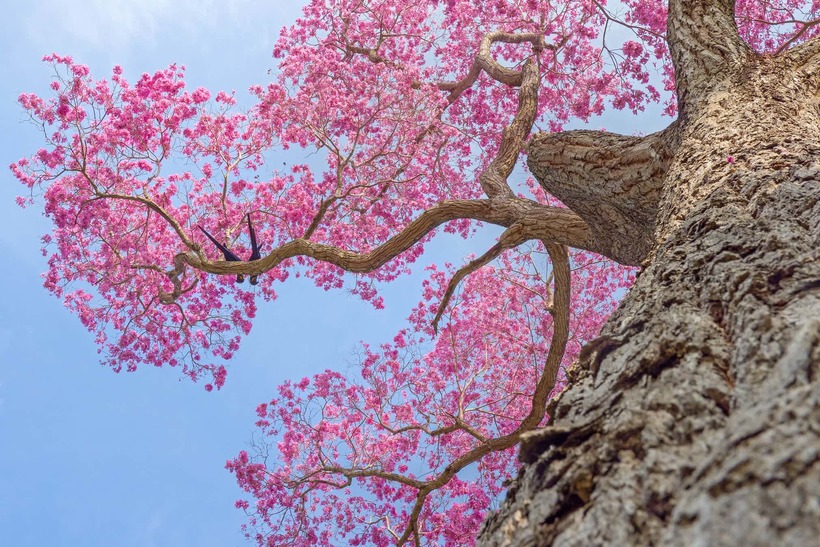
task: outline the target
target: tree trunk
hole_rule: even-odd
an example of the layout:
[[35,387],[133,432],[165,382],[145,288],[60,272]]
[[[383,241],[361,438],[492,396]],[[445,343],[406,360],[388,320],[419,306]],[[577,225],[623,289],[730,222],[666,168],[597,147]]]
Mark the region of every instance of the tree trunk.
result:
[[[677,76],[681,118],[666,131],[641,140],[587,132],[536,136],[530,147],[530,167],[541,183],[589,223],[594,233],[609,233],[623,256],[630,237],[644,266],[638,280],[597,339],[586,348],[571,372],[569,387],[551,407],[551,425],[523,438],[520,458],[525,464],[501,508],[486,520],[478,544],[486,546],[517,545],[816,545],[820,534],[820,44],[817,39],[777,57],[755,55],[737,38],[729,0],[670,1],[669,39]],[[643,150],[644,165],[626,151]]]

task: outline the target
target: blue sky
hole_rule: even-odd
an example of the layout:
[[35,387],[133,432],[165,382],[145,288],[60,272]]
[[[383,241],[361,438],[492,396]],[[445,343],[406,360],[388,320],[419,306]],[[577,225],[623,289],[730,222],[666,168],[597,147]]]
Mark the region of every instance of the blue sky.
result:
[[[252,333],[230,366],[227,384],[221,392],[206,393],[201,386],[179,378],[175,370],[146,367],[133,374],[116,374],[100,365],[92,337],[42,286],[40,275],[46,268],[38,240],[50,227],[38,209],[21,210],[13,201],[24,190],[4,167],[39,148],[36,129],[29,125],[15,99],[20,92],[47,93],[51,67],[39,61],[45,53],[67,54],[90,67],[94,76],[109,76],[112,65],[121,64],[130,78],[177,63],[186,65],[188,87],[236,90],[241,98],[250,84],[266,82],[273,61],[270,54],[278,28],[296,18],[299,8],[288,2],[192,0],[44,0],[19,3],[0,20],[0,53],[4,74],[0,81],[0,248],[4,261],[0,273],[5,294],[0,303],[0,543],[12,546],[225,546],[246,544],[238,529],[244,517],[232,504],[242,494],[222,465],[249,444],[257,403],[268,400],[281,381],[352,363],[354,346],[362,338],[376,343],[391,337],[420,295],[419,279],[407,278],[386,293],[387,310],[381,313],[341,292],[325,293],[303,280],[289,279],[276,303],[262,306]],[[424,263],[443,256],[456,263],[468,252],[483,252],[485,246],[451,241],[439,243]]]
[[[228,383],[220,393],[206,393],[201,386],[179,380],[176,370],[146,367],[133,374],[116,374],[100,365],[92,337],[42,286],[40,274],[45,268],[38,238],[49,229],[47,221],[36,208],[21,211],[12,199],[24,190],[4,167],[39,147],[36,130],[26,122],[15,98],[22,91],[46,92],[51,69],[39,59],[53,50],[89,65],[96,76],[109,76],[112,65],[121,63],[130,77],[175,63],[186,64],[189,85],[243,91],[252,83],[264,82],[273,63],[270,54],[277,29],[297,16],[297,8],[280,8],[286,2],[146,1],[58,1],[21,3],[0,21],[4,75],[0,80],[0,248],[6,264],[0,269],[5,296],[0,303],[0,543],[12,546],[225,546],[246,544],[238,529],[244,516],[231,505],[241,494],[231,475],[223,469],[224,462],[249,444],[256,404],[269,399],[280,381],[350,362],[354,345],[364,334],[355,324],[384,325],[369,307],[341,293],[329,295],[297,279],[290,283],[278,303],[263,307],[253,333],[230,368]],[[313,338],[317,329],[329,335],[320,344]]]
[[298,16],[299,8],[285,2],[187,0],[113,1],[54,0],[19,3],[15,15],[0,20],[0,52],[5,75],[0,81],[0,250],[6,261],[0,272],[7,295],[0,302],[0,544],[16,546],[226,546],[247,544],[239,529],[244,517],[232,504],[242,494],[223,464],[250,443],[257,403],[269,400],[279,382],[330,368],[343,368],[352,363],[358,340],[383,341],[393,336],[421,292],[418,280],[409,279],[387,292],[387,311],[379,312],[342,292],[326,293],[303,279],[289,279],[276,303],[262,307],[252,333],[230,365],[227,384],[220,392],[206,393],[201,385],[178,379],[176,370],[145,367],[134,373],[116,374],[100,365],[92,337],[41,285],[46,260],[40,255],[40,236],[49,231],[49,223],[35,207],[22,211],[13,201],[24,190],[5,167],[40,147],[36,133],[15,101],[20,92],[47,93],[51,67],[39,61],[46,52],[66,54],[91,67],[93,76],[108,77],[113,65],[121,64],[130,78],[177,63],[186,65],[188,87],[235,90],[241,99],[251,83],[264,83],[273,64],[270,52],[278,29]]

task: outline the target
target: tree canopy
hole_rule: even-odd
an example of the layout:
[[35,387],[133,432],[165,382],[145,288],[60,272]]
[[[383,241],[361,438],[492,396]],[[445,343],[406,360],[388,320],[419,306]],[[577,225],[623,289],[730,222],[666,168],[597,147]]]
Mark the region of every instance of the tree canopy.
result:
[[[94,334],[108,365],[129,372],[144,364],[175,367],[210,390],[226,382],[226,365],[250,331],[258,300],[275,300],[280,284],[292,275],[306,275],[325,290],[343,288],[381,308],[380,286],[408,273],[438,229],[470,238],[479,222],[505,229],[495,245],[457,267],[445,263],[428,269],[422,299],[412,311],[407,328],[382,347],[363,346],[356,378],[331,371],[280,386],[271,401],[258,405],[260,437],[256,453],[242,452],[227,465],[255,502],[236,502],[251,515],[247,533],[261,544],[317,544],[468,543],[516,467],[511,451],[522,433],[544,422],[549,394],[560,387],[561,371],[597,333],[643,256],[590,229],[583,213],[567,208],[524,171],[521,152],[534,131],[559,132],[572,120],[588,121],[608,108],[641,111],[649,102],[661,102],[670,117],[679,109],[666,35],[667,3],[653,0],[555,2],[438,0],[423,2],[316,0],[305,6],[302,19],[282,31],[273,52],[278,65],[269,83],[251,88],[256,105],[241,112],[232,93],[185,89],[184,68],[175,65],[129,82],[117,66],[109,79],[94,79],[84,65],[55,53],[44,58],[54,66],[53,98],[22,94],[20,102],[43,132],[44,148],[11,166],[14,173],[32,192],[19,203],[43,205],[55,228],[43,238],[49,266],[45,284]],[[736,20],[746,43],[759,52],[776,52],[820,33],[820,1],[736,1]],[[281,167],[270,160],[271,150],[302,149],[305,162]],[[251,236],[262,246],[257,260]]]

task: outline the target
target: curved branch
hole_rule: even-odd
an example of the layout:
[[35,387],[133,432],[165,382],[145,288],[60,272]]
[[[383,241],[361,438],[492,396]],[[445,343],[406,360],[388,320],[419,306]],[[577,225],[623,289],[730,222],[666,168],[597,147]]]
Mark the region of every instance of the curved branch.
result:
[[442,315],[452,296],[459,283],[466,277],[487,264],[499,256],[504,250],[513,248],[523,243],[529,239],[522,233],[521,224],[515,224],[503,233],[496,244],[488,250],[485,254],[458,270],[449,283],[445,293],[440,303],[436,314],[432,323],[434,332],[438,334],[438,325]]
[[[340,474],[350,481],[355,478],[371,478],[373,477],[395,482],[415,488],[423,488],[424,482],[395,473],[383,471],[378,469],[366,469],[346,468],[338,466],[322,466],[321,471],[328,473]],[[347,485],[353,484],[351,481]]]
[[596,131],[571,131],[560,133],[541,133],[532,138],[528,146],[528,167],[544,189],[559,199],[585,220],[591,231],[594,247],[601,249],[600,253],[623,264],[639,265],[654,243],[655,223],[663,180],[679,142],[679,125],[676,121],[664,131],[643,137],[634,137]]
[[[170,293],[158,287],[159,301],[164,304],[175,304],[178,297],[193,289],[200,280],[196,279],[186,288],[182,288],[182,277],[185,271],[186,262],[183,257],[187,256],[196,257],[196,253],[190,252],[187,255],[182,253],[178,254],[174,257],[174,268],[168,271],[163,272],[172,281],[173,289]],[[139,266],[135,265],[134,269],[153,269],[157,271],[163,271],[155,266]]]
[[506,435],[492,439],[480,444],[454,460],[435,478],[426,482],[420,490],[409,519],[408,525],[397,544],[404,545],[416,529],[417,523],[427,496],[434,490],[441,487],[454,477],[459,471],[490,453],[510,448],[519,442],[522,434],[537,427],[545,417],[548,398],[554,387],[569,337],[570,271],[567,247],[548,241],[544,242],[553,264],[554,278],[554,305],[550,311],[554,321],[552,338],[544,369],[538,382],[532,400],[531,410],[514,431]]
[[567,247],[548,241],[542,241],[546,248],[553,265],[554,282],[553,301],[549,311],[553,318],[553,335],[543,374],[537,385],[533,400],[533,410],[538,409],[538,413],[532,416],[531,420],[539,419],[533,424],[534,428],[543,418],[545,413],[549,395],[555,386],[560,365],[564,355],[569,336],[569,315],[571,291],[571,278],[568,253]]
[[[496,42],[515,44],[528,42],[532,44],[533,50],[537,53],[546,49],[556,51],[563,43],[556,45],[545,43],[543,35],[534,33],[511,33],[500,31],[486,33],[482,38],[474,61],[465,77],[457,81],[447,82],[439,82],[434,84],[439,90],[449,91],[448,102],[452,103],[467,89],[475,83],[482,71],[498,82],[514,87],[522,85],[523,76],[521,71],[508,68],[495,61],[491,54],[491,46]],[[373,64],[383,64],[398,69],[405,69],[402,65],[379,54],[377,48],[367,48],[351,45],[345,45],[346,54],[356,54],[365,55]],[[414,87],[421,87],[425,82],[415,82]]]
[[536,52],[540,52],[547,47],[541,34],[531,33],[514,34],[501,31],[496,31],[486,34],[482,39],[476,59],[476,65],[492,78],[501,83],[514,87],[522,85],[525,77],[524,72],[507,68],[496,61],[492,56],[490,50],[493,43],[498,42],[516,44],[530,42]]
[[[160,215],[171,227],[175,231],[187,248],[197,251],[201,248],[198,244],[189,238],[182,227],[172,215],[150,198],[129,195],[99,192],[94,184],[95,197],[86,201],[95,201],[99,199],[108,199],[137,202]],[[89,181],[91,178],[84,174]]]
[[482,71],[486,72],[490,77],[501,83],[514,87],[520,86],[523,79],[523,72],[510,69],[505,67],[493,59],[490,52],[492,44],[496,42],[511,43],[518,43],[531,42],[536,53],[546,49],[557,50],[560,45],[546,44],[542,35],[533,33],[522,33],[518,34],[499,31],[495,31],[484,36],[479,46],[479,50],[467,75],[460,80],[452,82],[442,82],[435,84],[441,91],[449,91],[448,99],[450,103],[454,102],[463,92],[474,84]]
[[214,274],[231,274],[260,275],[288,259],[303,256],[330,263],[350,273],[367,273],[375,270],[413,246],[434,229],[446,222],[459,219],[471,219],[506,227],[520,222],[522,233],[529,239],[547,239],[562,244],[597,252],[602,252],[592,239],[588,226],[579,216],[567,209],[544,206],[533,201],[519,198],[494,200],[450,200],[441,202],[423,213],[400,232],[381,245],[367,252],[356,252],[302,239],[292,240],[278,247],[259,260],[252,262],[238,262],[210,261],[194,253],[184,253],[176,256],[187,264],[197,269]]
[[514,118],[510,125],[504,128],[501,141],[497,155],[482,173],[479,178],[483,190],[490,198],[501,197],[510,197],[514,195],[507,181],[517,161],[522,148],[532,128],[537,112],[537,94],[540,81],[540,74],[536,63],[531,59],[527,59],[519,74],[521,77],[518,107]]

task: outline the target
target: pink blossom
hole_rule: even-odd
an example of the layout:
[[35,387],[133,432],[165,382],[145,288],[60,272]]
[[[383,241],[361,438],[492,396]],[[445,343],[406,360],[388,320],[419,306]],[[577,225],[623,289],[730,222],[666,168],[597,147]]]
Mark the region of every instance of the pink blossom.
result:
[[[539,58],[538,129],[559,131],[572,121],[587,121],[609,108],[637,110],[659,101],[669,117],[676,113],[675,84],[666,43],[666,3],[661,0],[621,0],[619,11],[604,2],[560,2],[491,0],[310,2],[294,25],[283,29],[273,51],[278,66],[272,80],[250,88],[256,104],[240,110],[234,91],[185,90],[184,67],[173,65],[129,82],[118,65],[109,79],[93,80],[87,67],[55,53],[43,58],[56,69],[50,96],[22,93],[17,100],[45,136],[40,149],[9,167],[26,189],[19,205],[41,204],[53,227],[43,239],[44,285],[92,332],[104,363],[117,372],[147,366],[172,366],[210,391],[224,387],[229,362],[251,332],[259,299],[272,302],[290,274],[307,277],[324,290],[344,289],[379,309],[384,306],[380,288],[411,271],[435,232],[372,272],[347,274],[337,265],[294,255],[261,275],[257,286],[238,283],[233,275],[210,275],[190,265],[222,258],[196,226],[202,226],[242,258],[252,251],[244,220],[250,212],[266,253],[297,240],[365,253],[377,248],[441,201],[486,199],[477,177],[500,148],[500,136],[516,112],[518,91],[482,75],[460,95],[442,84],[468,75],[483,35],[493,31],[539,34],[550,47],[498,43],[491,52],[500,63],[518,69],[527,58]],[[251,499],[235,502],[248,516],[245,534],[258,545],[391,545],[408,524],[422,480],[436,475],[483,440],[513,432],[527,413],[553,334],[549,277],[552,266],[540,244],[527,244],[504,254],[463,281],[435,333],[431,322],[455,267],[446,263],[426,267],[419,303],[410,311],[406,326],[384,345],[362,344],[357,368],[348,377],[333,369],[276,387],[275,398],[256,406],[256,423],[270,457],[243,451],[225,465]],[[513,448],[490,453],[430,493],[419,512],[420,542],[447,545],[471,544],[481,521],[517,469]],[[635,272],[583,252],[573,252],[572,334],[562,364],[571,363],[584,343],[595,337]],[[737,0],[736,14],[742,36],[758,52],[775,52],[819,34],[820,2],[797,0]],[[513,176],[514,192],[544,204],[555,202],[533,179]],[[267,163],[276,150],[302,151],[305,160],[287,167]],[[467,218],[443,225],[439,230],[470,238],[476,225]],[[615,17],[625,26],[608,33]],[[464,256],[447,257],[460,265]]]

